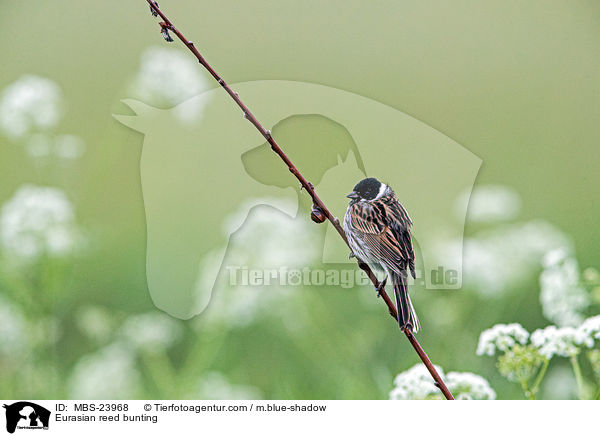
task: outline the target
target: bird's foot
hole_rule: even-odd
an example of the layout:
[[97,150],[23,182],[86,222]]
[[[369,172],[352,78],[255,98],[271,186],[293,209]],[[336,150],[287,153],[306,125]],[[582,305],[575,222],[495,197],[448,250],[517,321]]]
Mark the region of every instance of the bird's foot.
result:
[[377,291],[377,296],[378,298],[381,297],[381,293],[385,288],[385,287],[387,280],[387,276],[386,276],[383,281],[379,282],[379,283],[375,288],[376,293]]
[[352,252],[351,251],[348,257],[348,259],[356,258],[356,255]]

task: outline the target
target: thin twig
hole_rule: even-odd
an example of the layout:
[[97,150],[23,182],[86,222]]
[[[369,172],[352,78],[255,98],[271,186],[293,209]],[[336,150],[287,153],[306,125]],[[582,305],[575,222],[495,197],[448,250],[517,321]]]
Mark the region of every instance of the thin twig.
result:
[[[274,139],[270,131],[265,129],[239,97],[208,63],[196,48],[193,42],[185,37],[173,24],[162,11],[156,1],[146,0],[150,7],[153,16],[159,16],[163,21],[159,23],[164,39],[169,42],[173,41],[170,32],[176,35],[196,57],[200,63],[227,92],[243,112],[244,118],[251,122],[271,146],[272,150],[284,161],[290,171],[297,179],[313,200],[313,213],[317,215],[313,220],[319,222],[323,222],[322,214],[333,225],[347,245],[347,238],[339,221],[328,209],[316,193],[312,184],[305,179]],[[450,400],[454,399],[432,363],[410,329],[403,329],[404,333],[435,381],[435,385],[440,389],[446,398]],[[398,316],[396,308],[387,293],[382,288],[380,295],[388,307],[390,315],[397,320]],[[380,283],[375,275],[368,265],[359,261],[359,266],[367,275],[375,287],[379,287]]]

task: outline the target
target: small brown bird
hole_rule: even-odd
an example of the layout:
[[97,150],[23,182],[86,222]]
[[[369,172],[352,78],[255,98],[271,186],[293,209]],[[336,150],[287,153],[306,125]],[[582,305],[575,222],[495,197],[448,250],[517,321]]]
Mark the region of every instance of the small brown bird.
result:
[[344,230],[354,256],[387,274],[383,284],[390,278],[394,287],[399,325],[401,329],[409,329],[417,333],[419,327],[419,322],[408,293],[407,278],[407,267],[415,279],[414,253],[410,231],[412,222],[406,210],[398,200],[390,187],[374,178],[366,178],[358,183],[347,197],[351,199],[347,209],[343,224]]

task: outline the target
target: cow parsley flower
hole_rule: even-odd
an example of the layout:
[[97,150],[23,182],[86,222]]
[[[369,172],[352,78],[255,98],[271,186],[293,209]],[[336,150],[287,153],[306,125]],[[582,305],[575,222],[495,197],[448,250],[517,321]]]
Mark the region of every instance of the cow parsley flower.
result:
[[564,249],[557,249],[547,253],[543,260],[544,269],[540,276],[540,303],[545,317],[559,326],[577,326],[583,321],[583,313],[590,305],[590,296],[581,284],[578,264],[576,259],[570,255],[569,251]]
[[445,378],[445,382],[448,388],[454,395],[457,400],[494,400],[496,397],[496,393],[491,387],[486,379],[476,374],[468,372],[449,372]]
[[24,75],[6,88],[0,97],[0,130],[11,139],[20,139],[32,131],[52,128],[59,122],[61,114],[62,97],[60,88],[55,82],[49,79],[33,75]]
[[459,244],[463,244],[463,286],[472,289],[485,296],[501,296],[504,292],[517,286],[530,277],[538,270],[542,258],[548,251],[561,247],[570,246],[570,241],[562,232],[547,222],[538,220],[528,222],[502,225],[494,228],[481,231],[473,236],[462,239],[454,239],[443,241],[437,245],[434,249],[441,261],[454,252]]
[[[232,235],[226,262],[230,265],[236,265],[260,268],[301,267],[317,260],[318,253],[314,244],[307,243],[316,231],[308,220],[291,218],[281,210],[293,210],[293,205],[288,202],[273,198],[258,198],[249,200],[240,206],[237,211],[226,218],[223,226],[224,234]],[[279,208],[268,206],[273,205]]]
[[0,322],[0,357],[8,356],[13,357],[20,354],[23,350],[27,348],[27,341],[26,334],[28,327],[25,319],[19,307],[0,294],[0,318],[3,322]]
[[[392,400],[438,399],[441,399],[440,391],[435,385],[426,367],[422,364],[416,364],[411,368],[397,375],[394,380],[394,389],[390,392],[389,397]],[[441,367],[434,366],[442,379],[445,377]]]
[[556,326],[549,326],[543,329],[538,329],[531,334],[531,344],[536,347],[541,355],[550,360],[554,356],[572,357],[576,355],[581,351],[578,345],[583,341],[577,329],[570,327],[557,328]]
[[593,347],[596,340],[600,340],[600,315],[599,315],[586,319],[580,326],[577,330],[577,339],[579,343],[583,344],[589,348]]
[[[281,317],[285,322],[285,326],[293,330],[300,328],[304,325],[304,313],[298,297],[298,288],[302,283],[302,271],[306,266],[314,263],[318,258],[318,251],[316,245],[305,242],[317,231],[308,221],[295,219],[278,209],[267,205],[275,204],[283,210],[291,210],[292,206],[276,199],[252,199],[239,207],[237,211],[226,218],[223,228],[225,234],[232,234],[226,255],[222,265],[222,277],[217,282],[218,289],[212,294],[206,317],[213,322],[222,323],[231,326],[240,327],[250,324],[260,315]],[[252,283],[251,271],[258,271],[260,275],[259,285]]]
[[78,159],[83,153],[85,149],[85,143],[81,137],[74,135],[58,135],[55,137],[42,133],[31,134],[26,143],[26,150],[30,157],[37,159],[41,159],[54,156],[65,161],[72,161]]
[[23,185],[2,208],[0,212],[0,245],[5,253],[16,258],[26,260],[33,260],[44,254],[53,257],[61,257],[71,253],[80,241],[80,233],[75,221],[74,208],[64,192],[58,188]]
[[499,371],[502,376],[506,377],[509,381],[522,383],[528,381],[538,370],[544,361],[544,357],[540,354],[537,348],[531,345],[523,346],[525,345],[517,344],[498,357],[497,366]]
[[493,222],[510,220],[518,215],[521,204],[521,200],[518,194],[512,189],[508,187],[500,185],[486,185],[473,188],[472,191],[463,193],[457,200],[457,212],[464,212],[464,204],[468,202],[467,219],[474,222]]
[[[394,389],[390,392],[389,397],[392,400],[412,400],[443,399],[442,393],[435,385],[433,380],[426,367],[421,364],[416,364],[411,368],[397,375],[394,381]],[[496,394],[487,381],[481,376],[468,372],[450,372],[445,376],[441,367],[434,366],[456,399],[463,400],[492,400],[496,398]]]
[[526,344],[529,338],[529,334],[519,323],[513,323],[511,324],[498,324],[489,329],[483,331],[480,336],[476,354],[492,356],[498,351],[506,352],[518,343],[522,345]]
[[123,343],[117,342],[105,347],[92,354],[82,357],[76,364],[68,381],[69,398],[74,399],[125,399],[135,397],[139,391],[141,378],[135,364],[135,356],[131,347]]
[[185,106],[180,109],[175,107],[175,112],[182,121],[192,121],[197,119],[207,103],[206,99],[191,98],[211,88],[206,76],[194,61],[181,51],[159,47],[152,47],[145,50],[141,56],[141,65],[130,89],[134,96],[143,100],[149,104],[175,106],[187,100]]
[[167,315],[159,313],[148,313],[131,316],[127,319],[122,327],[121,332],[124,337],[135,347],[150,351],[167,348],[180,338],[182,332],[180,324],[172,318]]

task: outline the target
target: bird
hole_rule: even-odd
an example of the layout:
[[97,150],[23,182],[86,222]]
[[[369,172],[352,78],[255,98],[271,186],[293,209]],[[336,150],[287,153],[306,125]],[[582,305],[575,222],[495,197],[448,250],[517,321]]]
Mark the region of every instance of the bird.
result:
[[370,176],[360,181],[347,196],[350,200],[343,222],[343,229],[352,252],[350,256],[370,265],[376,269],[385,271],[386,277],[376,289],[380,294],[389,278],[393,284],[397,310],[399,327],[404,330],[409,329],[416,333],[420,327],[419,321],[408,293],[407,268],[415,279],[414,252],[411,235],[412,222],[406,210],[397,198],[391,187]]

